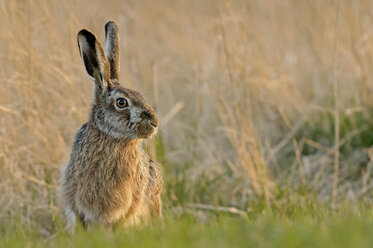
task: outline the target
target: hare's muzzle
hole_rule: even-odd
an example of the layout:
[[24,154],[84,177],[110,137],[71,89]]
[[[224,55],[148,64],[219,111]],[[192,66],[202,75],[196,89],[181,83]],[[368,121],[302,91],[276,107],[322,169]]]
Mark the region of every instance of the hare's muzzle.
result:
[[147,122],[151,127],[156,128],[158,127],[159,123],[158,119],[156,115],[153,110],[149,107],[150,108],[144,111],[143,112],[143,116],[142,116],[144,120],[147,120]]
[[157,117],[154,112],[150,109],[149,109],[142,112],[142,121],[139,128],[139,134],[144,138],[148,138],[155,134],[157,131],[159,124],[158,118]]

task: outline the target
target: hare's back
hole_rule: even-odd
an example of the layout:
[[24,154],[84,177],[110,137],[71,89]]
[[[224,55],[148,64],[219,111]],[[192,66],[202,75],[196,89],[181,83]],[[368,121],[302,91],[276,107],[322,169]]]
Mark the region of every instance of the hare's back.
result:
[[87,136],[88,124],[86,123],[84,124],[83,124],[76,134],[74,140],[71,157],[73,158],[78,155],[81,155],[82,151],[83,153],[83,149]]
[[75,194],[74,193],[76,187],[75,176],[77,170],[76,161],[78,157],[82,154],[84,145],[84,140],[86,135],[87,127],[87,123],[85,123],[78,131],[76,135],[75,136],[70,159],[66,165],[62,172],[62,191],[64,192],[72,198]]

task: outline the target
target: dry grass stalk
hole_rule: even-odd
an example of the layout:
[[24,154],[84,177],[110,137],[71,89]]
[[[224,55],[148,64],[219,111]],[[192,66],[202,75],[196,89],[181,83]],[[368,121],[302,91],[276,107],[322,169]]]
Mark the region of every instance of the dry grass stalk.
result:
[[333,66],[333,85],[334,107],[334,141],[335,139],[334,148],[334,167],[333,182],[332,201],[332,205],[335,206],[337,198],[338,187],[339,167],[339,159],[340,155],[339,151],[340,147],[340,122],[339,115],[340,115],[339,111],[340,105],[339,100],[339,77],[338,79],[339,73],[339,63],[338,58],[336,53],[337,51],[338,41],[339,35],[338,31],[339,25],[340,5],[340,1],[338,0],[336,4],[336,9],[335,32],[335,40],[333,56],[333,62],[336,66]]

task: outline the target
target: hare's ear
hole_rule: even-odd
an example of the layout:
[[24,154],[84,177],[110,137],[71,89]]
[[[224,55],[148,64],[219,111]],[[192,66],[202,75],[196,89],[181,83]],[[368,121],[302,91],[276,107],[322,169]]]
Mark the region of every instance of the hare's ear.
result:
[[110,73],[109,64],[106,58],[103,50],[101,45],[94,35],[87,30],[83,29],[78,34],[78,44],[81,58],[84,66],[89,77],[95,82],[96,88],[96,93],[102,93],[104,85],[104,82],[107,82],[109,88],[113,86],[110,80]]
[[115,82],[119,82],[120,61],[119,54],[119,39],[118,28],[117,26],[114,22],[110,21],[106,23],[105,28],[105,52],[108,60],[110,64],[110,78]]

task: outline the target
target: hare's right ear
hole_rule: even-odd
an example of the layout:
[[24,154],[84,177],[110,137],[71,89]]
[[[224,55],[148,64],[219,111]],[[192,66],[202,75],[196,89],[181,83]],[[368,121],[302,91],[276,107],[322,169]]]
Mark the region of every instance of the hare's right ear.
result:
[[105,81],[107,83],[109,88],[113,86],[110,80],[110,73],[109,64],[106,58],[103,50],[101,45],[94,35],[87,30],[83,29],[78,34],[78,44],[81,58],[84,66],[88,75],[95,82],[96,90],[95,88],[96,95],[102,93]]
[[119,37],[118,28],[116,24],[112,21],[110,21],[106,23],[105,28],[105,52],[107,57],[110,64],[110,77],[113,81],[114,82],[119,82],[120,61],[119,54]]

